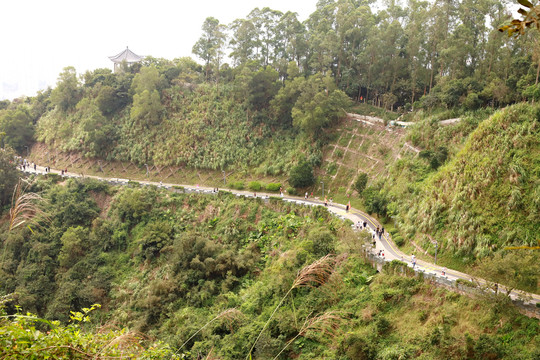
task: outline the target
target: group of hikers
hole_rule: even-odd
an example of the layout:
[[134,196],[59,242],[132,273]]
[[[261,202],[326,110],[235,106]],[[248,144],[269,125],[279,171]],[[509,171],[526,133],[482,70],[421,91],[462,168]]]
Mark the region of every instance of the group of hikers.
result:
[[34,171],[36,171],[37,165],[34,163],[30,164],[27,160],[28,159],[23,159],[22,163],[20,165],[21,170],[26,171],[27,166],[29,169],[33,167]]
[[[34,162],[30,163],[27,159],[23,159],[19,166],[22,171],[30,170],[32,169],[37,172],[37,164]],[[45,173],[50,173],[51,169],[49,165],[44,168]],[[61,175],[64,175],[68,173],[68,172],[67,168],[59,170],[61,171]]]
[[377,226],[376,231],[376,235],[378,236],[379,240],[380,240],[385,231],[384,232],[384,227],[380,228],[378,227],[380,226]]

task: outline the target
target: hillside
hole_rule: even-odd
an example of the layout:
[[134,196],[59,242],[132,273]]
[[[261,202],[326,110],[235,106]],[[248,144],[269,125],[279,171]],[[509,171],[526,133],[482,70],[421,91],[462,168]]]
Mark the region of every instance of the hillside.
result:
[[[502,297],[467,298],[427,284],[421,279],[400,275],[393,266],[386,267],[383,274],[378,274],[361,258],[362,235],[351,231],[349,224],[332,217],[323,207],[307,208],[276,200],[244,199],[222,192],[214,195],[171,193],[151,188],[114,188],[92,180],[58,182],[59,177],[49,176],[34,184],[32,190],[41,192],[49,205],[49,220],[11,232],[2,231],[2,293],[15,293],[6,310],[13,311],[15,305],[50,319],[69,320],[68,313],[99,303],[102,309],[92,311],[90,318],[100,331],[92,335],[93,326],[85,325],[82,339],[72,345],[92,353],[99,351],[92,343],[92,336],[100,343],[119,334],[102,330],[119,327],[143,333],[166,343],[153,349],[169,356],[175,351],[180,358],[195,359],[200,356],[237,359],[246,357],[253,345],[253,359],[277,358],[380,359],[406,358],[461,359],[466,352],[470,358],[533,359],[538,356],[539,320],[523,317]],[[47,349],[59,351],[57,336],[66,332],[66,338],[75,338],[77,331],[59,329],[53,332],[36,334],[40,344],[52,345]],[[8,357],[29,348],[35,352],[34,342],[22,342],[16,348],[2,347],[3,354]],[[1,325],[11,335],[21,330],[3,318]],[[0,342],[14,341],[0,330]],[[20,323],[28,327],[27,319]]]
[[411,239],[416,239],[423,248],[433,248],[429,241],[436,238],[440,245],[440,251],[451,257],[462,258],[465,263],[468,256],[483,257],[509,246],[538,246],[538,234],[540,234],[540,176],[540,138],[538,118],[538,107],[525,104],[519,104],[500,111],[481,123],[478,127],[468,138],[464,146],[455,157],[426,180],[413,201],[409,202],[410,210],[401,212],[404,229]]
[[[326,359],[349,360],[446,359],[538,360],[540,356],[540,322],[521,314],[507,296],[513,288],[537,294],[540,287],[540,130],[540,67],[537,44],[527,35],[509,37],[497,29],[510,18],[508,4],[464,0],[460,2],[367,2],[348,0],[321,0],[303,23],[295,13],[258,8],[226,25],[209,16],[192,51],[200,63],[188,57],[165,59],[148,56],[139,62],[80,73],[68,66],[59,74],[56,86],[29,97],[0,101],[0,359],[48,358],[235,359]],[[390,236],[382,238],[355,230],[340,214],[359,220],[357,209],[373,215]],[[351,206],[334,217],[325,207],[290,203],[303,194]],[[22,175],[26,160],[60,170],[60,174]],[[84,175],[88,174],[127,180],[124,186],[112,186]],[[380,267],[375,271],[365,247],[379,246]],[[403,259],[414,253],[422,265],[410,272]],[[136,182],[141,179],[176,184],[166,188]],[[260,191],[276,194],[284,189],[288,197],[260,198]],[[255,198],[245,198],[226,189],[249,190]],[[444,280],[436,285],[423,277],[428,272]],[[452,270],[463,271],[455,283],[449,276]],[[220,189],[202,194],[199,184]],[[64,172],[81,174],[80,179],[64,178]],[[518,0],[533,13],[540,7]],[[463,285],[472,287],[466,296],[459,295]],[[147,29],[149,39],[164,37]],[[530,26],[516,19],[512,26]]]

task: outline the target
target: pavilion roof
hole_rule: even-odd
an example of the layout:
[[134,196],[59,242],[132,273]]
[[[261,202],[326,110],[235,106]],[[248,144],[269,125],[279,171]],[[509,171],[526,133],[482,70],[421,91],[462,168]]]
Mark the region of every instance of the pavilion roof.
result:
[[110,56],[109,59],[115,63],[120,63],[124,61],[128,63],[133,63],[141,61],[144,58],[140,56],[131,51],[127,46],[126,49],[120,53],[114,56]]

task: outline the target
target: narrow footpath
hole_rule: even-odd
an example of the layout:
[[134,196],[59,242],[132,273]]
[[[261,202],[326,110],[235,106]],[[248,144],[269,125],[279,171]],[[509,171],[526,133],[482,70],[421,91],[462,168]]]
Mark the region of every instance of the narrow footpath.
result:
[[[459,279],[476,282],[483,286],[486,281],[455,270],[450,269],[418,259],[414,259],[414,265],[412,256],[402,253],[390,238],[390,234],[386,232],[379,237],[376,233],[376,229],[383,227],[376,220],[367,214],[354,208],[347,211],[345,205],[335,203],[327,206],[328,211],[343,219],[348,219],[354,223],[353,228],[357,228],[357,224],[367,223],[366,230],[370,232],[375,242],[375,247],[370,248],[371,252],[385,262],[396,260],[402,261],[415,271],[445,279],[453,283]],[[151,185],[168,189],[180,186],[190,192],[206,193],[210,194],[214,192],[214,188],[182,184],[177,184],[138,180],[132,180],[144,185]],[[119,185],[127,185],[130,179],[110,178],[68,172],[63,177],[91,178]],[[512,300],[523,299],[525,304],[540,304],[540,294],[526,293],[514,290],[509,294]],[[284,195],[281,200],[308,206],[325,206],[322,201],[315,199],[306,199],[299,197]],[[248,191],[241,191],[221,188],[221,190],[228,191],[237,196],[265,198],[276,197],[276,194],[264,193],[255,193]],[[24,172],[28,174],[47,174],[44,166],[36,166],[36,170],[28,166]],[[51,169],[48,173],[62,175],[61,170]],[[499,291],[505,292],[504,286],[499,286]],[[361,225],[359,230],[364,230]]]

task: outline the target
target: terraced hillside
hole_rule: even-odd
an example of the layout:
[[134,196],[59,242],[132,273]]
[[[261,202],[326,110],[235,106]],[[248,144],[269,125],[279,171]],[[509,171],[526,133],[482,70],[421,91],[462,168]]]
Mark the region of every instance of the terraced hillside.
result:
[[[377,121],[372,118],[348,114],[347,118],[343,120],[335,130],[334,140],[324,150],[323,162],[318,174],[325,183],[325,192],[331,196],[343,197],[354,193],[353,184],[360,171],[366,173],[372,181],[386,178],[389,174],[387,166],[407,153],[415,155],[420,151],[405,141],[406,130],[400,127],[385,126],[383,120]],[[317,191],[322,191],[322,186],[319,182]]]

